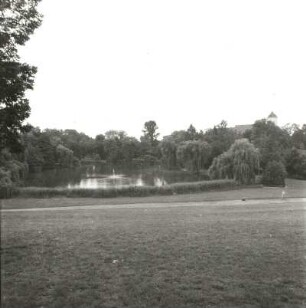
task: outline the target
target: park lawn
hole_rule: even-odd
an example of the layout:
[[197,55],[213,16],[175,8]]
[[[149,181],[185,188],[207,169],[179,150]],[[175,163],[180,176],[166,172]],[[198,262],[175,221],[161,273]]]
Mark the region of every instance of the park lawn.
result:
[[216,206],[209,202],[201,206],[156,207],[99,209],[22,212],[2,212],[1,239],[1,285],[2,307],[198,307],[305,307],[305,214],[302,202],[286,202],[278,204],[264,202],[254,205],[249,204]]

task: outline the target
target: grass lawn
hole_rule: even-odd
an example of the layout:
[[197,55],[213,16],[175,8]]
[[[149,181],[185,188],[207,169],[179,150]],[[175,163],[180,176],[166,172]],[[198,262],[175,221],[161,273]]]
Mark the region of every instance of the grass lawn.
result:
[[306,307],[305,270],[305,208],[302,200],[275,203],[271,200],[264,200],[256,205],[247,203],[222,205],[215,206],[213,202],[207,202],[201,206],[183,206],[171,207],[164,203],[162,207],[146,206],[139,208],[83,209],[7,212],[1,212],[1,307],[181,307]]

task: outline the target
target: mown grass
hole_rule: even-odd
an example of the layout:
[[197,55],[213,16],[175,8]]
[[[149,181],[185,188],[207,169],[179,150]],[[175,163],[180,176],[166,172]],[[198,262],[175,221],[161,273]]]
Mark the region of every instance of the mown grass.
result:
[[216,180],[212,181],[205,181],[185,183],[177,183],[159,187],[155,186],[132,186],[119,188],[95,189],[85,189],[77,188],[73,189],[65,188],[51,188],[33,187],[17,188],[12,192],[12,196],[26,198],[32,197],[35,198],[66,197],[85,197],[102,198],[125,197],[140,197],[156,195],[166,195],[181,194],[201,192],[206,191],[237,188],[238,184],[232,180]]
[[44,211],[30,212],[2,212],[1,237],[1,285],[2,307],[138,307],[259,307],[266,308],[305,307],[305,219],[302,203],[292,203],[272,204],[264,203],[255,206],[237,205],[192,207],[160,208],[153,207],[128,209]]

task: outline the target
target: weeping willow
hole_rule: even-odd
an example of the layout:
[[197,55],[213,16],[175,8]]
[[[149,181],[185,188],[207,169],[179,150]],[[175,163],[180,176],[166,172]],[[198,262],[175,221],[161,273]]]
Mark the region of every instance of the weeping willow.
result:
[[215,158],[209,170],[209,174],[212,179],[233,179],[240,183],[245,184],[249,184],[254,182],[256,174],[259,168],[259,151],[246,139],[240,139],[235,141],[235,142],[228,151]]
[[205,163],[209,155],[210,151],[210,147],[206,142],[195,140],[191,141],[187,141],[180,143],[180,144],[177,149],[177,159],[181,166],[193,172],[199,172],[202,167],[202,164]]

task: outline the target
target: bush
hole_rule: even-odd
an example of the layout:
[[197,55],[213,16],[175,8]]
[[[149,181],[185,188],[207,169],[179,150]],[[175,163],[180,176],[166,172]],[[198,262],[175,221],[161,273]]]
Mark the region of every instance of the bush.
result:
[[286,170],[284,164],[280,162],[274,161],[267,163],[265,170],[264,168],[264,170],[262,178],[262,182],[264,185],[273,186],[285,186]]

